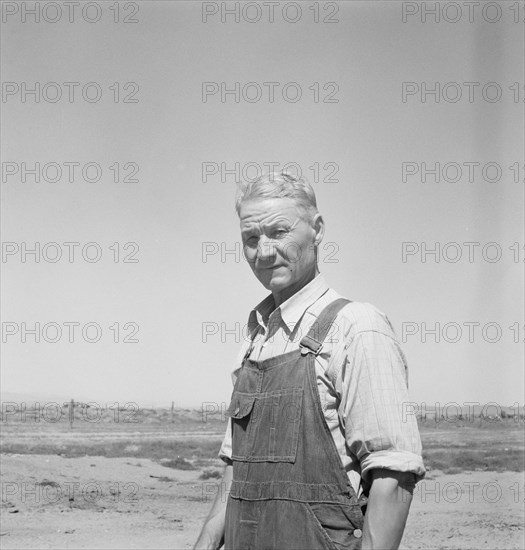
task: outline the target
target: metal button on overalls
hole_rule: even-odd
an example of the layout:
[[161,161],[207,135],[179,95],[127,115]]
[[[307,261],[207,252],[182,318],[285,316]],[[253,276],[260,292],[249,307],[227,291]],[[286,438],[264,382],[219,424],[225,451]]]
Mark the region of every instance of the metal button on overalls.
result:
[[228,414],[232,419],[232,446],[233,480],[227,504],[225,534],[225,550],[355,550],[361,547],[363,516],[356,494],[351,485],[324,417],[318,393],[315,366],[315,358],[338,312],[349,301],[339,298],[324,309],[306,336],[301,340],[300,349],[262,361],[245,360],[238,374]]

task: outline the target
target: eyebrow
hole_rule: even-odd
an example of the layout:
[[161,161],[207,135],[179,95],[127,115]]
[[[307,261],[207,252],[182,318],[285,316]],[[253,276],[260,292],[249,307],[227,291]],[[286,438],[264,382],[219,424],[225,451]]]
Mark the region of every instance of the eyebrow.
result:
[[[272,229],[278,226],[285,226],[289,228],[293,228],[295,224],[290,223],[289,219],[283,218],[267,223],[262,226],[263,231],[267,230]],[[249,226],[244,229],[241,229],[241,235],[255,233],[259,234],[261,231],[261,224],[254,224]]]

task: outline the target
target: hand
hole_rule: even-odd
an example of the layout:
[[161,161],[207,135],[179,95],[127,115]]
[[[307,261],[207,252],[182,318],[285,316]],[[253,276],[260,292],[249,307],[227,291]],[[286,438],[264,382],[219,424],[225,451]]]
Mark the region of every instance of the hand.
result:
[[199,537],[192,550],[217,550],[223,547],[223,541],[222,537],[219,544],[216,543],[216,538],[209,536],[207,532],[202,532]]
[[225,519],[227,504],[227,499],[226,497],[229,493],[233,477],[233,469],[232,465],[226,465],[224,475],[211,510],[206,520],[199,536],[193,550],[218,550],[224,545],[225,523]]

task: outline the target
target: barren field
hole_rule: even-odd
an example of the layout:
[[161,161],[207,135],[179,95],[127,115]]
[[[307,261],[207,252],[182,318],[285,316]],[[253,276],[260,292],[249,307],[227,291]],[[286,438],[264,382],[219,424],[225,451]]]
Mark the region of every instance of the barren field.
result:
[[[176,417],[148,413],[136,423],[74,423],[72,429],[67,422],[48,423],[4,421],[2,425],[1,483],[2,487],[0,547],[4,549],[103,549],[190,549],[215,495],[220,489],[221,461],[216,458],[224,425],[220,418],[203,421],[195,411],[180,411]],[[428,472],[426,479],[418,484],[402,545],[403,549],[520,549],[524,547],[524,522],[523,423],[508,420],[497,423],[478,422],[469,424],[423,423],[421,429]]]

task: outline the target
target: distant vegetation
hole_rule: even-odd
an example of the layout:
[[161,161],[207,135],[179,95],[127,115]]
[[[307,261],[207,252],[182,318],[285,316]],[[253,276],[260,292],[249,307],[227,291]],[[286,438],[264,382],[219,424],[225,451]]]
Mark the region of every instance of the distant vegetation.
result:
[[201,410],[197,409],[165,408],[141,408],[137,403],[113,404],[106,404],[74,402],[59,403],[55,402],[41,403],[22,403],[2,402],[0,409],[0,422],[4,427],[15,424],[23,424],[43,427],[48,426],[61,426],[87,430],[92,426],[96,430],[100,429],[100,424],[104,424],[104,429],[111,429],[111,425],[115,425],[116,429],[126,429],[138,424],[147,425],[151,428],[162,427],[178,430],[201,430],[206,431],[215,430],[224,431],[226,427],[225,404],[204,404]]
[[[207,412],[189,409],[140,409],[131,407],[105,408],[76,404],[72,410],[70,406],[13,410],[2,406],[0,450],[5,453],[34,454],[56,454],[67,457],[92,456],[150,458],[170,468],[189,469],[217,460],[217,465],[223,464],[217,458],[226,423],[224,407],[208,408]],[[423,446],[423,457],[427,469],[455,473],[467,470],[509,471],[525,471],[525,435],[523,413],[505,407],[496,415],[481,414],[481,410],[452,415],[450,409],[446,416],[427,409],[425,415],[417,414]],[[216,477],[215,470],[203,472],[203,476]]]

